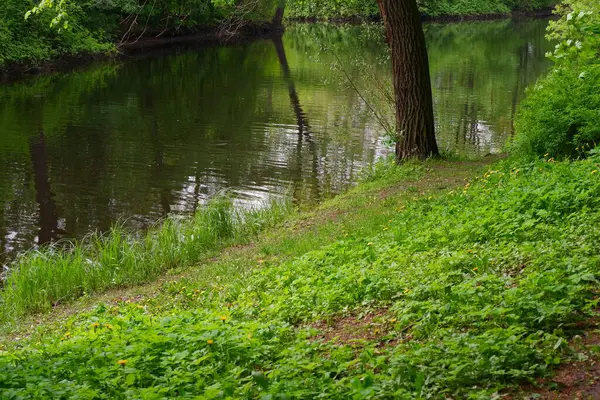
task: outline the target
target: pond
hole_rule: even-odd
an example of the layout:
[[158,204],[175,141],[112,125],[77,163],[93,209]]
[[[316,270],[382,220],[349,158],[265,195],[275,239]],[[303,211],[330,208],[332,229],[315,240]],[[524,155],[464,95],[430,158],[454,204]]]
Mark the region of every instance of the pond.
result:
[[[273,197],[290,196],[297,202],[313,202],[339,192],[356,180],[362,170],[387,151],[385,129],[393,120],[393,109],[389,101],[391,70],[382,28],[376,25],[344,26],[321,24],[290,25],[282,40],[261,40],[250,43],[215,47],[183,47],[161,54],[149,54],[0,86],[0,263],[9,261],[19,252],[62,238],[78,238],[120,222],[133,229],[143,229],[168,214],[191,214],[215,194],[227,189],[240,206],[259,205]],[[431,65],[438,141],[443,152],[477,154],[499,153],[512,131],[512,118],[525,89],[549,67],[543,56],[550,46],[544,40],[546,20],[504,20],[498,21],[426,25]]]

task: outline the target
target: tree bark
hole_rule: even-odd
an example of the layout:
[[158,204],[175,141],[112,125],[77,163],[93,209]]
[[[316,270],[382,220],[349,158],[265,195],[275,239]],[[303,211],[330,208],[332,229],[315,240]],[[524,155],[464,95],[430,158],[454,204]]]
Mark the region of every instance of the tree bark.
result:
[[272,20],[272,24],[274,31],[282,30],[284,13],[285,13],[286,0],[279,0],[278,3],[274,16]]
[[[382,20],[382,23],[387,27],[387,23],[386,12],[383,4],[383,0],[377,0],[378,5],[380,12]],[[387,35],[387,28],[386,29],[386,41],[389,45],[390,41],[390,40],[388,36]]]
[[417,157],[422,159],[439,154],[435,136],[435,131],[429,63],[422,23],[416,0],[381,0],[380,4],[386,28],[386,34],[391,48],[393,69],[393,81],[395,94],[397,135],[396,144],[396,161]]

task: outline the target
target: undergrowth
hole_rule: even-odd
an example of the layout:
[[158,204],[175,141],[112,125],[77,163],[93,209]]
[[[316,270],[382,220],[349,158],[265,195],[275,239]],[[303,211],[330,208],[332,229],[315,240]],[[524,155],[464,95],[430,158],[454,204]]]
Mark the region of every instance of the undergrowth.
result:
[[[353,232],[316,250],[280,262],[275,258],[213,280],[171,282],[153,302],[101,305],[66,322],[61,333],[35,337],[5,350],[0,357],[0,398],[160,399],[177,397],[194,398],[330,398],[431,399],[456,398],[484,399],[497,398],[503,388],[544,375],[565,357],[567,340],[581,330],[598,305],[597,289],[600,261],[600,201],[599,158],[593,155],[585,161],[571,162],[536,161],[528,162],[502,161],[492,166],[486,174],[457,189],[395,202],[379,199],[395,211],[376,233],[367,236]],[[362,315],[377,309],[383,333],[375,338],[343,342],[323,339],[315,322],[343,315]],[[392,178],[380,169],[365,185]]]

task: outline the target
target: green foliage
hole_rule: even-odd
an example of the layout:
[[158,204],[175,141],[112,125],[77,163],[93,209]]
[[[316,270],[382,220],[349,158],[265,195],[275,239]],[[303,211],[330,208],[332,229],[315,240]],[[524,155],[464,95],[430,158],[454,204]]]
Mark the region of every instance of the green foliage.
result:
[[[231,18],[262,21],[270,19],[277,4],[277,0],[264,0],[241,3],[231,0],[156,0],[151,2],[142,0],[44,0],[38,3],[32,1],[6,0],[0,7],[0,67],[14,63],[34,64],[64,55],[106,52],[113,49],[113,43],[126,32],[131,37],[169,32],[175,34],[192,30],[199,26],[214,25]],[[505,13],[518,9],[537,9],[548,5],[550,0],[483,0],[471,1],[427,0],[420,4],[423,14],[433,16]],[[359,16],[374,17],[380,15],[376,0],[295,0],[287,2],[286,15],[293,18],[329,18]]]
[[460,15],[494,14],[499,13],[509,13],[513,8],[503,0],[461,0],[457,1],[439,0],[426,0],[419,2],[421,10],[424,14],[431,16]]
[[86,294],[148,281],[168,269],[188,266],[197,262],[209,253],[230,243],[242,243],[265,228],[274,225],[289,212],[289,203],[274,203],[267,209],[241,211],[233,207],[231,200],[225,197],[217,197],[211,203],[188,220],[169,219],[139,237],[117,226],[105,234],[94,234],[79,242],[69,244],[61,243],[24,254],[11,267],[0,296],[0,319],[9,320],[29,312],[47,310],[55,304],[79,297]]
[[[585,161],[560,163],[539,161],[517,165],[503,162],[461,189],[390,206],[397,214],[374,235],[351,234],[324,247],[280,263],[275,259],[248,273],[239,271],[205,283],[177,282],[166,284],[158,296],[144,305],[125,302],[114,306],[100,306],[65,323],[59,335],[49,334],[0,353],[0,395],[4,398],[75,398],[102,399],[194,397],[209,398],[394,398],[409,399],[452,398],[493,399],[503,387],[544,374],[565,357],[564,344],[598,306],[596,296],[600,243],[596,227],[600,220],[600,185],[596,155]],[[374,309],[379,310],[375,323],[386,334],[348,342],[323,339],[320,325],[312,323],[356,310],[362,314]],[[391,179],[381,166],[367,185]],[[228,226],[227,219],[218,218],[218,226]]]
[[550,25],[548,37],[558,42],[554,52],[548,55],[555,62],[555,66],[547,78],[540,81],[529,91],[527,98],[522,104],[515,123],[518,133],[511,147],[514,153],[525,155],[532,154],[538,156],[547,155],[553,157],[582,157],[600,141],[600,127],[598,123],[600,116],[600,94],[597,89],[600,85],[600,22],[600,4],[594,1],[582,0],[569,0],[559,9],[560,19]]
[[17,63],[37,63],[57,56],[101,52],[110,50],[112,46],[106,42],[102,32],[98,31],[93,32],[86,28],[82,23],[83,16],[79,7],[70,7],[73,16],[69,29],[58,30],[50,27],[50,23],[53,18],[50,12],[42,12],[36,18],[24,19],[25,12],[32,6],[33,2],[18,0],[7,0],[0,3],[0,69],[4,64]]
[[556,0],[418,0],[419,4],[423,13],[430,16],[474,15],[489,14],[506,14],[515,11],[532,11],[550,7],[556,4]]
[[64,55],[107,52],[114,48],[114,42],[127,32],[126,38],[169,32],[173,34],[185,32],[203,25],[215,25],[231,17],[248,20],[267,20],[271,18],[275,4],[275,0],[263,0],[246,7],[236,8],[234,0],[156,0],[152,1],[134,0],[86,0],[82,1],[68,0],[44,0],[36,4],[30,0],[5,0],[0,5],[0,68],[7,64],[18,63],[34,64]]
[[379,15],[379,9],[375,0],[352,0],[348,1],[344,0],[288,0],[286,14],[292,18],[327,18],[360,16],[373,17]]
[[[419,6],[424,15],[435,17],[442,16],[457,16],[491,14],[506,14],[512,11],[535,10],[554,5],[556,0],[436,0],[418,0]],[[354,16],[369,17],[375,17],[379,15],[379,9],[376,0],[289,0],[287,15],[293,18],[341,18]]]

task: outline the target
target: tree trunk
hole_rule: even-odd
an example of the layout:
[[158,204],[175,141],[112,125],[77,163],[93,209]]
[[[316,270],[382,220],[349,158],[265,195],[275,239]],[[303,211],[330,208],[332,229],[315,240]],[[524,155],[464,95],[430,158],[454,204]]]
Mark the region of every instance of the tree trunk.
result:
[[[382,23],[387,27],[387,21],[385,9],[383,4],[383,0],[377,0],[378,5],[380,12],[382,20]],[[390,40],[388,36],[387,35],[387,28],[386,29],[386,41],[389,45],[390,41]]]
[[396,143],[396,161],[417,157],[422,159],[439,154],[435,136],[432,93],[428,58],[424,33],[422,28],[421,19],[416,0],[381,0],[382,12],[386,27],[386,32],[392,52],[393,78],[396,107],[397,138]]
[[279,0],[278,3],[274,16],[272,20],[272,23],[274,31],[282,30],[284,13],[285,12],[286,0]]

